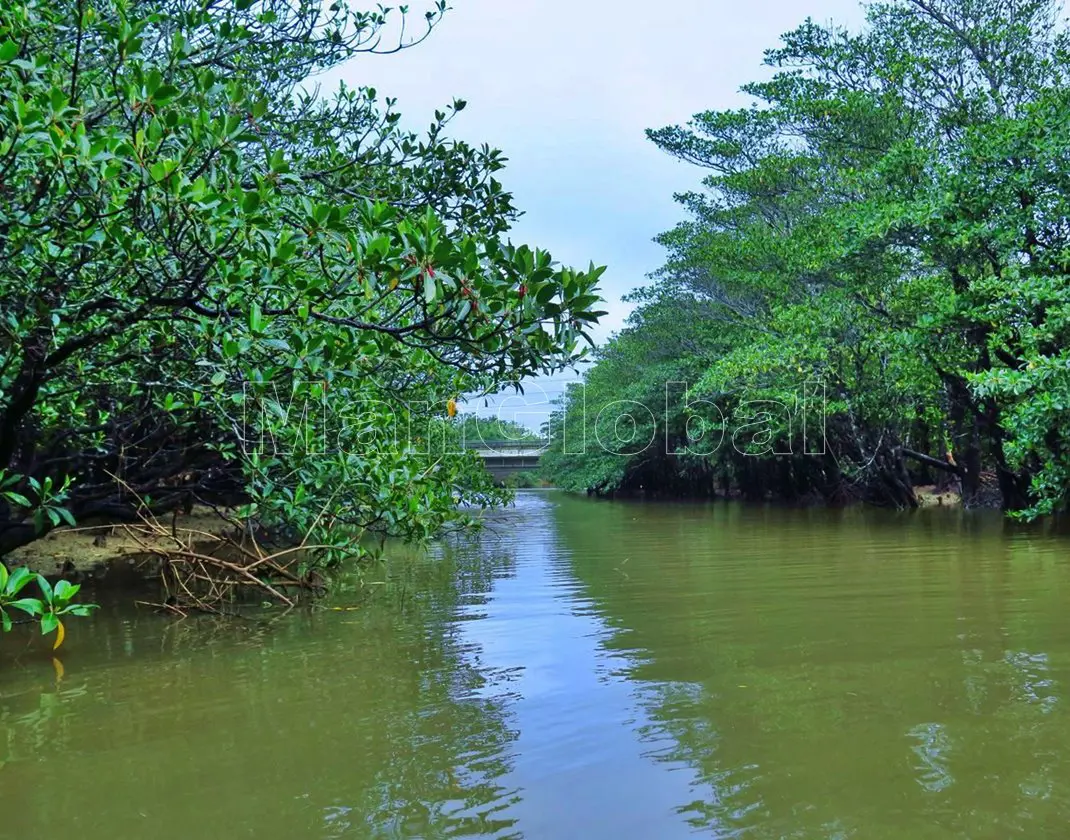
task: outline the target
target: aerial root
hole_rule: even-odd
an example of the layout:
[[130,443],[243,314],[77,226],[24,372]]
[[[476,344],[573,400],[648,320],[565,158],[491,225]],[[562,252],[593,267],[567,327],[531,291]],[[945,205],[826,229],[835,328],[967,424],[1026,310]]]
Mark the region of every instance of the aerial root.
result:
[[269,552],[257,540],[251,529],[234,528],[239,537],[190,528],[179,528],[173,523],[164,525],[143,502],[138,509],[139,523],[118,526],[141,548],[145,555],[158,558],[164,598],[161,603],[140,602],[182,618],[192,612],[224,613],[224,607],[239,599],[257,598],[290,607],[296,606],[296,593],[313,591],[321,587],[317,577],[300,573],[299,564],[303,553],[330,547],[309,544],[310,533],[297,545]]

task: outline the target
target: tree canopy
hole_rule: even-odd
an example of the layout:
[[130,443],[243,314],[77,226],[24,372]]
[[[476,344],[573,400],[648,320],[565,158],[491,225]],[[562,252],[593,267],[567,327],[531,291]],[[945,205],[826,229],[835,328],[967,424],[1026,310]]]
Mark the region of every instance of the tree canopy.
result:
[[[674,410],[651,413],[659,446],[619,455],[588,445],[586,454],[569,456],[561,443],[549,466],[561,483],[604,490],[628,489],[653,474],[663,476],[653,486],[712,493],[716,482],[756,497],[814,494],[829,499],[857,496],[902,507],[916,505],[915,485],[942,473],[959,480],[968,505],[994,494],[1008,510],[1034,515],[1065,509],[1070,481],[1070,357],[1067,350],[1070,154],[1070,46],[1054,0],[892,0],[866,6],[867,25],[858,33],[808,20],[765,54],[772,76],[743,88],[755,99],[752,107],[698,113],[689,124],[649,131],[649,138],[667,153],[705,170],[701,189],[678,196],[689,218],[659,238],[669,255],[627,327],[600,355],[584,394],[577,390],[562,406],[563,429],[593,424],[600,408],[640,391],[658,407],[666,403],[652,394],[667,381],[687,382],[688,394]],[[823,455],[802,440],[806,390],[825,400]],[[701,435],[721,420],[698,400],[716,403],[729,431],[717,453],[703,453]],[[639,369],[648,347],[657,347],[661,368]]]
[[442,109],[422,135],[403,129],[393,101],[368,88],[319,92],[314,75],[364,52],[393,52],[422,40],[447,10],[442,1],[426,12],[415,35],[408,9],[362,11],[343,2],[294,4],[280,0],[26,0],[0,9],[0,476],[0,553],[33,540],[61,522],[130,518],[138,508],[159,512],[197,505],[240,506],[240,514],[286,535],[317,531],[317,541],[355,552],[366,529],[418,538],[432,534],[461,515],[459,503],[488,504],[503,498],[473,461],[445,442],[458,435],[449,402],[463,391],[496,388],[573,361],[596,313],[598,269],[561,268],[545,251],[511,244],[505,237],[517,212],[497,176],[505,161],[498,151],[449,139],[446,127],[465,102]]

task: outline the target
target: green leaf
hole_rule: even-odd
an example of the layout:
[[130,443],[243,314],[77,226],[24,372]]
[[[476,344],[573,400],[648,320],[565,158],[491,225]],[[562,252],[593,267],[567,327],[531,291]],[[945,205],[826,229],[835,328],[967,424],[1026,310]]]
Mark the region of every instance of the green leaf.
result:
[[2,627],[4,632],[10,632],[13,626],[12,620],[6,611],[0,608],[0,621],[2,621]]
[[16,569],[11,573],[5,589],[5,594],[9,597],[16,595],[23,587],[33,579],[33,575],[28,568],[23,566]]
[[21,507],[29,508],[33,505],[27,497],[19,493],[12,491],[4,491],[3,496],[11,502]]
[[86,617],[90,615],[93,610],[99,607],[95,604],[77,604],[70,605],[58,611],[58,614],[65,615],[72,615],[82,617]]
[[41,616],[44,612],[45,606],[40,599],[32,598],[23,598],[8,603],[7,607],[18,609],[33,616]]
[[44,615],[41,619],[41,631],[42,635],[47,635],[56,630],[59,624],[59,619],[56,614],[49,612]]
[[548,284],[538,290],[535,297],[538,304],[545,305],[551,301],[555,297],[559,290],[557,286],[553,284]]
[[179,88],[171,84],[163,84],[152,94],[152,100],[158,104],[163,104],[169,101],[179,94]]
[[56,583],[53,595],[53,601],[60,601],[64,603],[68,602],[77,594],[80,589],[80,584],[72,584],[66,580],[61,580]]
[[19,52],[19,44],[12,40],[8,40],[0,45],[0,63],[8,63],[15,59]]
[[36,577],[37,584],[43,595],[45,602],[50,604],[53,599],[53,590],[51,584],[43,576],[38,574]]

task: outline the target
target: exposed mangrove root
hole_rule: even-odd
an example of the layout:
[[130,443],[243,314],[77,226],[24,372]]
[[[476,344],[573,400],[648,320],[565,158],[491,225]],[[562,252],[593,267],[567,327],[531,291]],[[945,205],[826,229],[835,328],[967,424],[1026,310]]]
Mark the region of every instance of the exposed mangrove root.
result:
[[299,544],[271,551],[258,543],[254,530],[232,521],[234,535],[180,527],[175,520],[165,526],[145,505],[138,509],[139,523],[113,526],[126,534],[139,546],[146,557],[158,559],[163,598],[161,603],[139,602],[179,616],[198,611],[225,615],[225,608],[240,601],[268,601],[292,608],[302,593],[311,593],[322,589],[322,579],[314,573],[302,570],[301,562],[312,552],[330,547],[309,544],[310,530]]

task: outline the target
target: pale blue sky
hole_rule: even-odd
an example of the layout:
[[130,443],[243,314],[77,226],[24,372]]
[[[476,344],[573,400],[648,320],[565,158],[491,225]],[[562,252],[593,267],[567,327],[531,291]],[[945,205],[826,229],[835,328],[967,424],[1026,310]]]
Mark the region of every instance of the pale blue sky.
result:
[[[461,96],[469,105],[450,126],[453,136],[502,148],[510,162],[500,178],[525,214],[513,230],[512,239],[548,249],[562,263],[586,266],[589,261],[609,266],[602,286],[609,313],[595,335],[601,341],[620,327],[629,310],[620,295],[646,282],[646,275],[660,266],[664,252],[650,240],[683,217],[672,193],[696,187],[702,172],[667,157],[645,138],[644,129],[685,122],[695,112],[748,104],[738,87],[766,72],[761,65],[763,51],[807,16],[857,26],[864,15],[856,0],[755,0],[745,3],[711,0],[641,3],[630,0],[453,0],[452,9],[426,43],[393,56],[363,56],[323,80],[326,87],[340,76],[350,85],[372,85],[383,95],[395,96],[408,126],[427,125],[434,110]],[[562,377],[542,384],[543,402],[560,394]],[[419,17],[428,4],[413,0],[410,7]]]

